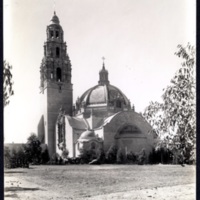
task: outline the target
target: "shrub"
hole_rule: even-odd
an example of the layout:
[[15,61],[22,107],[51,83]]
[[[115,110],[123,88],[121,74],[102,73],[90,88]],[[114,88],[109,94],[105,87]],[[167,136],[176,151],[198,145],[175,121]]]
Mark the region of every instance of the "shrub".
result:
[[105,155],[105,153],[102,147],[98,153],[97,159],[99,163],[103,164],[104,162],[105,164],[105,158],[106,160]]
[[51,157],[50,162],[50,164],[59,164],[60,162],[60,157],[58,153],[54,153]]
[[11,154],[9,147],[5,147],[4,145],[4,167],[9,168],[10,168]]
[[148,160],[149,160],[149,164],[156,164],[160,163],[160,156],[158,159],[158,155],[154,147],[153,150],[150,152]]
[[172,158],[173,156],[173,160],[172,163],[175,164],[183,164],[184,162],[183,156],[179,150],[177,150],[175,151],[174,149],[173,153]]
[[63,159],[67,159],[69,154],[69,153],[68,149],[65,149],[62,151],[62,155],[61,155]]
[[173,162],[173,158],[174,159],[174,163],[177,164],[176,161],[178,162],[179,158],[179,155],[177,154],[173,156],[172,151],[168,150],[170,149],[164,148],[160,148],[156,150],[154,148],[149,155],[148,159],[150,164],[156,164],[160,163],[165,164],[169,164]]
[[79,158],[81,163],[84,164],[84,163],[87,164],[92,161],[92,160],[97,158],[97,154],[96,154],[95,150],[91,149],[85,150],[87,149],[83,149],[80,153]]
[[78,157],[74,157],[76,158],[73,157],[71,158],[66,158],[68,159],[64,160],[64,164],[80,164],[81,162],[80,158]]
[[17,163],[17,167],[29,167],[27,156],[26,157],[24,146],[23,146],[19,148],[18,149],[16,153],[18,153],[16,155]]
[[4,147],[4,166],[7,168],[11,168],[24,167],[28,168],[29,166],[29,165],[24,149],[23,145],[22,147],[21,147],[17,149],[13,149],[11,152],[10,149],[8,147]]
[[118,150],[116,145],[111,145],[111,146],[107,152],[106,155],[106,162],[110,164],[116,163],[117,152]]
[[124,163],[125,160],[124,157],[123,153],[120,147],[117,152],[117,160],[116,160],[118,164],[120,164]]
[[143,150],[139,153],[138,153],[137,157],[137,161],[139,165],[141,165],[145,164],[146,158],[146,156],[145,149],[141,149]]
[[131,150],[128,154],[127,152],[127,162],[130,163],[136,163],[137,159],[136,153],[135,155]]
[[173,159],[173,155],[171,150],[169,149],[165,149],[163,148],[160,153],[161,155],[161,159],[162,157],[161,162],[161,163],[165,164],[169,164],[172,163]]
[[42,164],[46,164],[50,159],[48,151],[48,149],[45,149],[45,150],[41,152],[41,162]]

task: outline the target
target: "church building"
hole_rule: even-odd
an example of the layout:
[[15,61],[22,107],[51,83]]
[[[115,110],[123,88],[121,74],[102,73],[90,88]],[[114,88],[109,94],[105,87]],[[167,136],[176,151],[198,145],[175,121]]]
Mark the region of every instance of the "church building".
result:
[[86,149],[92,149],[98,152],[101,148],[106,152],[114,144],[123,151],[127,153],[131,151],[138,152],[144,149],[148,155],[155,145],[155,140],[154,136],[151,132],[152,129],[145,119],[132,108],[129,100],[123,92],[118,88],[110,84],[108,71],[106,69],[104,60],[99,72],[99,80],[97,80],[97,84],[86,91],[77,100],[73,107],[73,90],[71,80],[71,62],[67,51],[67,47],[64,41],[64,33],[59,20],[55,12],[46,30],[47,38],[44,44],[44,54],[40,68],[40,76],[41,82],[40,86],[41,106],[42,114],[38,126],[38,135],[42,143],[46,144],[51,157],[55,153],[61,154],[66,148],[69,152],[69,157],[75,157],[79,156],[81,150]]

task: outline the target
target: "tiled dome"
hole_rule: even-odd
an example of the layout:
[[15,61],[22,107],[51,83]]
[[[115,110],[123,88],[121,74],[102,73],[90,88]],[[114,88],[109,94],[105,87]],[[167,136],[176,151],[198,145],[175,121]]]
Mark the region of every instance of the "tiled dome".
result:
[[79,139],[80,140],[87,140],[96,139],[97,138],[93,130],[86,130],[88,131],[84,131],[81,135]]
[[129,105],[129,101],[127,97],[116,87],[112,85],[108,84],[110,85],[97,85],[91,88],[84,93],[80,98],[80,102],[82,103],[84,102],[87,107],[87,105],[102,104],[106,104],[111,105],[118,97],[122,103],[123,102],[127,107]]
[[129,110],[131,109],[130,105],[130,101],[128,99],[123,93],[121,90],[114,86],[110,84],[108,77],[108,72],[105,68],[105,66],[103,62],[103,66],[99,73],[99,78],[98,85],[95,86],[89,89],[85,92],[83,94],[79,99],[79,96],[76,102],[76,110],[77,114],[86,113],[84,114],[91,112],[91,110],[95,112],[96,114],[101,112],[101,114],[106,116],[110,114],[111,113],[113,113],[121,111]]

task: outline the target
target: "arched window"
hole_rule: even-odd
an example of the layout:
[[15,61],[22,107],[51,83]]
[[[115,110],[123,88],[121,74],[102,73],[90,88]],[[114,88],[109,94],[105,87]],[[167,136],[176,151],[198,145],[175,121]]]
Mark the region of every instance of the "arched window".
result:
[[54,33],[51,29],[50,31],[50,38],[53,38],[54,34]]
[[59,31],[56,31],[56,38],[59,38]]
[[56,47],[56,56],[58,59],[60,55],[60,51],[59,47]]
[[57,81],[60,82],[62,81],[62,73],[60,68],[57,68],[56,73]]
[[122,101],[118,100],[116,102],[116,106],[117,108],[121,108],[122,107],[121,102]]
[[135,126],[131,125],[127,125],[123,127],[119,132],[119,134],[128,134],[141,133],[140,129],[139,129]]

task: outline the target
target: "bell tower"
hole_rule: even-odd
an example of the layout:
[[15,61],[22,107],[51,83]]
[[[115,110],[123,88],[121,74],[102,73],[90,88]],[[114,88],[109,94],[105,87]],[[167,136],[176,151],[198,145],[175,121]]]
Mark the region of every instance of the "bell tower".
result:
[[72,115],[72,96],[71,71],[71,63],[68,55],[67,50],[66,42],[64,42],[64,35],[62,27],[60,26],[60,22],[55,12],[47,27],[46,32],[47,38],[44,44],[44,54],[40,68],[40,84],[41,104],[42,116],[40,122],[38,126],[38,135],[43,143],[47,144],[50,156],[56,152],[55,129],[56,122],[59,111],[61,107],[65,110],[65,114]]

